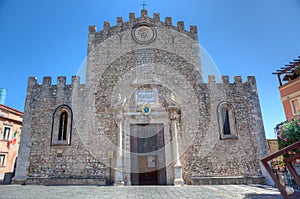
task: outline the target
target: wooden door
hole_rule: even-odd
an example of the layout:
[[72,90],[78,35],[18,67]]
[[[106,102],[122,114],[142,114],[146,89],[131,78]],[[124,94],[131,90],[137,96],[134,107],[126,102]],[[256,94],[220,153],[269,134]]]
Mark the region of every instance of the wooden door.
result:
[[[158,168],[159,166],[158,162],[165,164],[164,150],[160,150],[160,153],[157,152],[164,147],[164,131],[163,124],[148,124],[146,125],[131,125],[130,149],[132,154],[131,157],[131,168],[133,169],[131,175],[131,185],[154,185],[165,184],[166,178],[166,174],[165,169]],[[136,163],[138,165],[132,165]]]
[[146,156],[140,156],[138,157],[139,171],[139,185],[158,185],[158,176],[156,160],[156,156],[150,155]]

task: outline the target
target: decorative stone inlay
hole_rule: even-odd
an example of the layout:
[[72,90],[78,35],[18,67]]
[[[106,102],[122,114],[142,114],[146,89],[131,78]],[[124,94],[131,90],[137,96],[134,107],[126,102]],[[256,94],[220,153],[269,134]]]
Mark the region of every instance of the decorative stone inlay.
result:
[[132,32],[132,37],[135,42],[139,44],[149,44],[153,42],[156,38],[157,34],[155,28],[151,27],[149,24],[145,23],[141,23],[134,26]]
[[173,108],[174,109],[169,108],[169,116],[172,121],[177,121],[178,120],[180,116],[178,112],[180,110],[176,108],[178,107],[175,108],[177,109]]
[[150,115],[151,112],[151,108],[150,104],[145,104],[144,106],[143,104],[142,111],[143,115]]

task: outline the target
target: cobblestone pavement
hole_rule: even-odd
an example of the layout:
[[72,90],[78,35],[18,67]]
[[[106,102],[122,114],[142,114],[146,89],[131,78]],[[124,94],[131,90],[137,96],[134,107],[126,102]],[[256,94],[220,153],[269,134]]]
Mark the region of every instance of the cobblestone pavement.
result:
[[144,199],[161,198],[168,199],[166,198],[189,199],[248,199],[282,199],[277,189],[271,187],[259,185],[229,185],[207,186],[186,186],[182,187],[164,186],[139,186],[141,187],[131,186],[120,187],[108,186],[104,187],[98,186],[36,186],[4,185],[0,185],[0,198],[6,199],[17,198],[59,198],[70,198],[74,199],[79,198],[123,199]]

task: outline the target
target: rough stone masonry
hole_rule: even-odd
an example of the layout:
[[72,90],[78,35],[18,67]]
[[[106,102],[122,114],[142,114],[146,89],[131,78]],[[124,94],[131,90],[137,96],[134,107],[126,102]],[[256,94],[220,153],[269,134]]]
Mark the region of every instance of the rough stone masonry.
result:
[[136,18],[134,13],[129,13],[129,19],[126,23],[118,16],[116,26],[110,26],[110,22],[104,22],[103,30],[98,32],[95,26],[90,26],[88,34],[88,49],[85,82],[81,83],[79,76],[73,76],[70,85],[66,84],[66,77],[58,77],[56,85],[52,83],[51,77],[45,77],[40,85],[35,77],[29,77],[23,125],[16,175],[13,180],[15,183],[28,184],[75,184],[156,185],[219,184],[265,183],[259,161],[267,153],[267,149],[255,77],[249,77],[244,82],[239,75],[231,82],[228,76],[221,77],[221,83],[216,82],[216,77],[209,75],[207,83],[203,82],[201,60],[197,26],[191,26],[187,31],[183,21],[174,26],[170,17],[166,17],[165,22],[161,21],[159,13],[155,13],[152,18],[148,16],[147,10],[142,10],[140,17]]

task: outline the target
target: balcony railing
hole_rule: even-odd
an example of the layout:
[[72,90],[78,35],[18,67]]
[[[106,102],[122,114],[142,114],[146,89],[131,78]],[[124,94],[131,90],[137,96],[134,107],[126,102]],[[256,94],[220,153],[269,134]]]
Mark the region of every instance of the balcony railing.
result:
[[286,190],[285,186],[282,185],[279,180],[276,176],[269,163],[268,162],[280,156],[282,156],[288,154],[291,152],[293,153],[288,157],[284,158],[284,162],[288,170],[291,174],[298,186],[299,188],[300,186],[300,179],[294,168],[291,163],[293,161],[299,158],[300,158],[300,141],[299,141],[274,153],[266,157],[261,160],[262,163],[273,180],[276,186],[280,192],[284,199],[295,199],[300,198],[300,192],[296,191],[293,194],[289,195],[288,194]]

